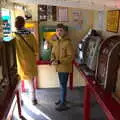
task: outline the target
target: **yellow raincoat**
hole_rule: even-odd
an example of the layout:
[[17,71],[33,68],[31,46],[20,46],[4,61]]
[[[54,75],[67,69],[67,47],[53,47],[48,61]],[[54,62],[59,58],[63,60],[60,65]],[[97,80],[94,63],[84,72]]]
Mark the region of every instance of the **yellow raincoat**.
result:
[[74,51],[73,46],[70,40],[67,36],[63,37],[62,39],[56,40],[56,42],[53,46],[51,56],[51,60],[59,60],[60,62],[60,64],[56,65],[56,71],[59,72],[72,72],[72,61],[74,57]]
[[18,73],[19,75],[21,80],[30,80],[34,77],[32,76],[37,76],[37,67],[36,63],[37,49],[36,41],[34,36],[32,36],[34,35],[30,33],[28,34],[22,34],[22,35],[27,42],[34,50],[34,52],[28,47],[22,38],[18,35],[14,33],[14,37],[17,39],[15,39],[16,49],[17,65]]

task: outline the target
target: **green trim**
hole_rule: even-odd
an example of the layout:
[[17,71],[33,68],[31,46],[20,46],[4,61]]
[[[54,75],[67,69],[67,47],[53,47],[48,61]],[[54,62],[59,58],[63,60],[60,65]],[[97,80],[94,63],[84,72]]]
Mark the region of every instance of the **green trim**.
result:
[[45,31],[46,32],[55,32],[56,30],[56,26],[42,25],[44,26],[40,26],[39,32],[40,30],[40,39],[41,43],[40,47],[41,51],[40,58],[43,60],[50,60],[51,54],[51,49],[44,50],[43,45],[43,40]]
[[55,32],[56,30],[56,26],[41,26],[41,31],[44,32]]

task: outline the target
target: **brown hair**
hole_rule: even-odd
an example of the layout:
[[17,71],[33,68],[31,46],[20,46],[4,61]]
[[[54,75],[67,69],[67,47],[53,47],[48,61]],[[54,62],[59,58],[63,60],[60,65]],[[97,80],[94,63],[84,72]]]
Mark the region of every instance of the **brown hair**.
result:
[[55,28],[62,28],[66,31],[68,32],[68,26],[66,26],[61,23],[56,25],[58,26]]
[[18,29],[22,29],[20,28],[24,27],[25,23],[25,21],[23,17],[21,16],[17,16],[15,20],[15,27]]

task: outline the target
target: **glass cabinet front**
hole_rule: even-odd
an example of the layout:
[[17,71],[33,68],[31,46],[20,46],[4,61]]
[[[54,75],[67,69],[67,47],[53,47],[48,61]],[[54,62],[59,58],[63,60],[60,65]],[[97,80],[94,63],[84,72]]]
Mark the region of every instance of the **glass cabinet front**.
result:
[[45,60],[43,61],[47,60],[50,60],[51,52],[51,40],[52,36],[56,35],[55,34],[56,28],[55,26],[43,26],[39,29],[41,29],[40,32],[41,30],[40,34],[41,38],[40,36],[40,60]]

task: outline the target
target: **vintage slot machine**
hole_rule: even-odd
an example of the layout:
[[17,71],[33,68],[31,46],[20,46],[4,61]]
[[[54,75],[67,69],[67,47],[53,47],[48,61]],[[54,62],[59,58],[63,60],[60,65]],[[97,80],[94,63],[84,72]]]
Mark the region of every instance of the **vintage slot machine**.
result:
[[83,38],[78,45],[77,48],[76,62],[80,64],[85,64],[86,55],[85,52],[86,47],[88,44],[89,38],[92,32],[92,30],[91,28],[88,32]]
[[98,61],[96,61],[98,53],[98,49],[101,41],[101,37],[99,36],[91,36],[89,42],[87,50],[87,53],[86,53],[88,57],[87,56],[86,64],[88,68],[92,71],[95,71],[96,69],[96,62]]
[[104,91],[110,92],[114,92],[116,88],[116,84],[118,71],[120,64],[120,36],[112,36],[108,38],[102,42],[99,50],[99,55],[97,59],[97,65],[95,78],[98,83],[99,84],[106,90]]
[[100,38],[97,37],[101,37],[97,35],[99,34],[94,30],[90,29],[88,32],[80,42],[78,45],[77,56],[78,62],[81,64],[87,64],[88,60],[89,53],[91,49],[90,48],[90,47],[95,48],[93,45],[95,45],[99,44],[100,39],[99,41]]
[[100,44],[101,40],[101,36],[94,30],[92,30],[87,33],[89,33],[85,40],[82,44],[79,44],[79,48],[81,48],[79,52],[80,55],[79,60],[81,65],[80,66],[82,70],[83,70],[86,75],[93,76],[95,75],[96,64],[96,60],[98,53],[98,48]]
[[97,61],[98,49],[99,46],[101,41],[101,37],[99,36],[91,36],[89,40],[88,45],[86,48],[86,53],[85,51],[86,57],[85,66],[83,70],[86,75],[89,76],[95,76],[96,65]]

